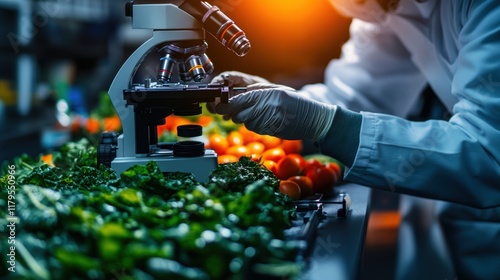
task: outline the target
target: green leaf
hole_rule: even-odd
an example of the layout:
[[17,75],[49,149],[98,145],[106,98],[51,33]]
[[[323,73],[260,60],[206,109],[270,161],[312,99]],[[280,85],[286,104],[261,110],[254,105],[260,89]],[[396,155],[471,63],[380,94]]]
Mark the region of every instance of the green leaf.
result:
[[69,268],[75,268],[80,271],[85,270],[97,269],[100,268],[100,264],[99,260],[88,256],[83,254],[78,251],[73,250],[69,250],[65,248],[56,248],[54,252],[55,257],[64,265]]

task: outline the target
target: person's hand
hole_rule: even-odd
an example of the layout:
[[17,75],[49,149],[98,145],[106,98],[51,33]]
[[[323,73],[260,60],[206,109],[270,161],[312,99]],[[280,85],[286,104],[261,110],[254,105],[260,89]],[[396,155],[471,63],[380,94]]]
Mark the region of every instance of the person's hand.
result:
[[213,78],[211,82],[214,83],[224,83],[224,77],[227,77],[229,87],[246,87],[252,84],[259,83],[265,83],[269,84],[269,81],[261,77],[241,72],[235,71],[226,71]]
[[[211,83],[224,83],[226,79],[230,88],[235,87],[246,87],[250,85],[258,83],[267,84],[272,84],[265,79],[261,77],[248,74],[242,72],[234,71],[227,71],[220,74],[212,79]],[[208,111],[212,113],[216,113],[215,110],[216,105],[220,102],[220,98],[216,98],[215,102],[209,102],[206,104]],[[242,92],[240,91],[229,91],[229,98],[230,98]]]
[[300,95],[300,93],[290,88],[271,84],[255,84],[248,87],[247,91],[231,98],[228,104],[219,103],[215,109],[217,113],[225,115],[225,118],[231,119],[236,123],[244,123],[248,129],[260,134],[270,135],[285,139],[299,139],[322,140],[328,131],[333,121],[337,106],[318,102]]

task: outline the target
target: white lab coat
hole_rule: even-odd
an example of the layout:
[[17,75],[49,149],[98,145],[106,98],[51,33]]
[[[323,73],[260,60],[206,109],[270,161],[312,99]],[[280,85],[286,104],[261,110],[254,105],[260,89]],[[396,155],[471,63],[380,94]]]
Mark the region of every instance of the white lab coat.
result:
[[[351,26],[351,37],[343,47],[341,57],[331,61],[326,70],[324,84],[306,85],[302,91],[314,98],[363,113],[359,148],[353,165],[345,172],[345,180],[382,189],[455,203],[439,202],[439,219],[458,279],[500,279],[500,158],[500,0],[431,0],[425,1],[401,0],[397,10],[383,16],[375,9],[370,12],[372,23],[354,19]],[[405,119],[415,105],[423,88],[428,83],[452,114],[450,121],[435,120],[412,122]],[[357,1],[339,0],[353,4]]]

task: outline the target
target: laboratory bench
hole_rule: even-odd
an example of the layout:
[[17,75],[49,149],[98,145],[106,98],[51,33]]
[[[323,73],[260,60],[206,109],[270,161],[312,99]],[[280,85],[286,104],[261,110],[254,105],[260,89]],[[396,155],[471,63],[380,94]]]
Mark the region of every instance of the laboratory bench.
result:
[[[341,217],[337,216],[338,205],[334,204],[324,204],[323,210],[325,213],[325,218],[321,220],[316,232],[315,242],[306,259],[308,266],[307,270],[299,279],[321,280],[326,279],[347,280],[360,278],[363,258],[365,240],[370,211],[371,189],[360,185],[349,183],[345,183],[335,187],[337,192],[344,192],[350,195],[351,202],[350,207],[346,217]],[[327,195],[324,200],[328,201],[330,199]]]

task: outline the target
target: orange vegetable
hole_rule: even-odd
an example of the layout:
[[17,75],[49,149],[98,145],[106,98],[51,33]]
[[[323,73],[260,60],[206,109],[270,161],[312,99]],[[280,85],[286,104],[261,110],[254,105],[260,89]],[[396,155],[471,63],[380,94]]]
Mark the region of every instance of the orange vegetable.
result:
[[267,135],[263,135],[260,139],[259,141],[263,143],[265,145],[266,149],[270,149],[275,148],[280,146],[282,140],[279,138],[272,136]]
[[262,136],[254,132],[249,130],[243,125],[242,125],[240,126],[239,126],[237,131],[243,136],[244,144],[247,144],[253,142],[259,142]]
[[239,158],[242,156],[250,156],[250,153],[247,147],[242,145],[234,145],[236,146],[231,146],[226,150],[226,154],[233,155]]
[[254,141],[256,142],[251,142],[245,145],[248,149],[251,154],[254,155],[260,156],[265,150],[265,145],[260,142]]
[[264,166],[274,174],[276,175],[277,169],[277,163],[271,160],[263,160],[262,165]]
[[220,155],[222,156],[218,156],[218,164],[229,163],[233,162],[237,162],[239,158],[233,155]]
[[284,150],[286,154],[300,154],[302,151],[303,145],[301,140],[282,140],[281,144],[281,148]]
[[204,127],[207,126],[212,123],[213,119],[213,117],[211,116],[203,115],[199,117],[197,121],[198,124]]
[[101,125],[99,120],[91,117],[87,119],[86,126],[85,126],[87,131],[91,134],[95,134],[100,132],[101,130]]
[[277,162],[286,155],[283,149],[279,147],[277,147],[275,148],[269,149],[263,152],[262,155],[262,160],[271,160],[275,162]]
[[218,155],[222,155],[225,154],[229,146],[229,144],[226,138],[219,134],[213,134],[209,136],[208,144],[208,148],[213,149]]
[[230,146],[243,145],[244,145],[243,135],[240,132],[236,131],[231,131],[227,136],[227,140]]
[[277,166],[277,177],[282,180],[285,180],[293,176],[294,176],[298,175],[300,170],[300,165],[294,158],[286,156],[284,157],[278,161]]
[[46,164],[51,166],[55,166],[53,162],[53,155],[51,154],[46,154],[41,156],[41,161],[42,161]]
[[121,126],[120,118],[116,115],[115,116],[104,118],[103,121],[104,130],[107,131],[116,131],[120,130]]

